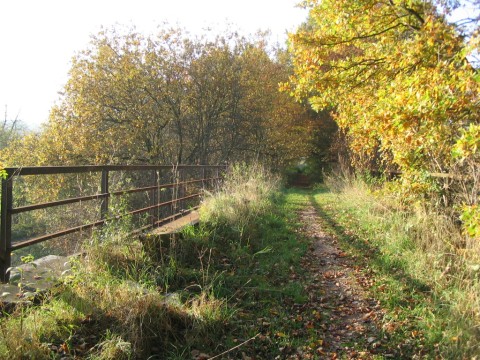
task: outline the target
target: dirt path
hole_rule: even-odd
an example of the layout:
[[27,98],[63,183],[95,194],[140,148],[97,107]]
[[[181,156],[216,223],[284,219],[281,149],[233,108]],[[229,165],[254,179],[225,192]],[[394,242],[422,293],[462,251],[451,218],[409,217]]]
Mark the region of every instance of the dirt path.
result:
[[369,359],[380,354],[385,357],[389,357],[388,352],[381,348],[380,321],[384,315],[376,300],[369,298],[365,290],[370,284],[368,278],[363,275],[348,256],[340,249],[336,240],[322,230],[321,219],[313,206],[309,205],[299,214],[304,227],[305,234],[313,240],[312,244],[302,264],[306,271],[306,289],[309,295],[309,301],[306,306],[311,312],[313,308],[318,314],[314,327],[320,328],[320,334],[324,337],[319,342],[320,347],[316,349],[316,355],[326,359]]

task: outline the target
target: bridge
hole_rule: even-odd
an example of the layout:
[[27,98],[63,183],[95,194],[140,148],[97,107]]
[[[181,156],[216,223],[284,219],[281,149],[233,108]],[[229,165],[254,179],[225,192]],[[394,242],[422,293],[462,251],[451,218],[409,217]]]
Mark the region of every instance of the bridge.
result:
[[21,259],[31,253],[40,254],[39,257],[63,255],[71,255],[81,247],[81,243],[90,237],[93,229],[101,227],[113,220],[129,219],[134,228],[133,232],[140,234],[155,229],[183,218],[192,221],[192,212],[198,208],[202,196],[205,191],[213,191],[219,186],[227,165],[110,165],[102,166],[92,165],[90,166],[57,166],[6,168],[7,177],[2,180],[1,195],[0,258],[0,281],[5,283],[9,281],[10,269],[21,264]]

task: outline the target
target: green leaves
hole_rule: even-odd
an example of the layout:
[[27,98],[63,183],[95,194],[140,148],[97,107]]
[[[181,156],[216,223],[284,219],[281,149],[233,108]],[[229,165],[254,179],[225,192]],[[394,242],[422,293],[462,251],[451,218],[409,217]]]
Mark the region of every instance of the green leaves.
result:
[[480,146],[480,124],[470,124],[468,128],[461,130],[459,139],[456,142],[452,149],[452,156],[457,159],[464,161],[469,158],[473,160],[478,158],[479,154]]
[[476,239],[480,239],[480,208],[476,205],[471,205],[469,206],[465,205],[462,209],[462,213],[460,218],[463,222],[463,228],[467,234],[471,237]]

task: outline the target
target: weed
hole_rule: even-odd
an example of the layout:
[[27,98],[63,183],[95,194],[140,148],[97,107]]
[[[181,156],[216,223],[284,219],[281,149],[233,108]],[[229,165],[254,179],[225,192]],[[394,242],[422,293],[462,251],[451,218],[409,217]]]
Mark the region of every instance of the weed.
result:
[[101,342],[95,346],[90,357],[91,360],[114,360],[118,359],[120,360],[129,359],[133,357],[133,351],[131,343],[124,341],[120,335],[111,332],[107,330],[105,335],[105,339]]
[[274,203],[274,199],[278,194],[280,180],[259,165],[254,165],[250,167],[243,165],[234,165],[231,166],[223,184],[222,189],[206,199],[202,205],[200,213],[202,221],[210,224],[214,227],[221,229],[223,231],[230,231],[232,236],[235,236],[243,245],[248,244],[248,241],[255,236],[256,220],[264,214],[271,212]]

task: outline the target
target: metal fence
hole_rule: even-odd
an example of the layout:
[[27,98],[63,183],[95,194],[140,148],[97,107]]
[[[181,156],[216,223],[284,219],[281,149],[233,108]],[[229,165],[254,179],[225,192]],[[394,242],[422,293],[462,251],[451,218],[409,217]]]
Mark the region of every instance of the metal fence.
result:
[[[113,219],[119,219],[126,216],[144,215],[142,221],[137,223],[136,231],[141,232],[175,219],[198,205],[203,191],[216,189],[226,169],[226,165],[179,165],[175,166],[133,165],[125,166],[109,165],[107,166],[62,166],[6,168],[7,176],[2,182],[1,197],[0,259],[0,281],[4,282],[8,281],[8,269],[12,263],[12,252],[40,243],[78,233],[98,227]],[[91,203],[96,205],[89,205],[90,218],[73,226],[75,218],[81,217],[74,210],[66,223],[59,225],[66,227],[53,231],[46,226],[40,235],[26,236],[15,232],[15,225],[20,222],[14,218],[41,210],[51,213],[65,206]],[[67,176],[81,176],[89,176],[90,194],[77,184],[81,182],[77,179],[74,187],[83,189],[78,193],[64,190]],[[126,196],[133,196],[133,194],[144,194],[129,202],[126,210],[119,214],[111,213],[111,201]],[[48,194],[50,185],[56,191],[56,199],[37,202],[38,196],[33,196],[33,204],[31,191],[41,189]],[[48,182],[42,185],[39,181],[50,176],[61,178],[57,183]],[[117,180],[112,181],[112,174]]]

